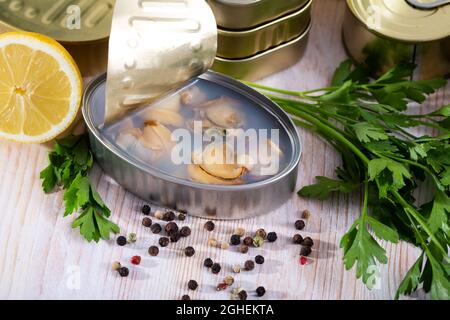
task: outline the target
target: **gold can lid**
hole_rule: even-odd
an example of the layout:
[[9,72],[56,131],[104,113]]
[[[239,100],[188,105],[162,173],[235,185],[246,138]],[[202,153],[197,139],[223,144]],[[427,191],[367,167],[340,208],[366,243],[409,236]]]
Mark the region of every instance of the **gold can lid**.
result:
[[0,0],[0,25],[5,24],[13,29],[37,32],[51,37],[59,41],[69,43],[86,42],[90,42],[108,38],[110,33],[111,23],[115,0],[10,0]]
[[[404,0],[347,0],[347,4],[352,13],[369,29],[375,33],[385,37],[401,41],[416,43],[438,40],[450,36],[450,5],[445,5],[430,9],[421,9],[414,7]],[[421,0],[420,2],[431,4],[436,0]]]

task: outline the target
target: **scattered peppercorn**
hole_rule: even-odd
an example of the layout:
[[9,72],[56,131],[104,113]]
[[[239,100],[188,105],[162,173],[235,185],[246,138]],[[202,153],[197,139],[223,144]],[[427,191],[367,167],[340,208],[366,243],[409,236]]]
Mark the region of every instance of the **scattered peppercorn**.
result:
[[230,244],[233,245],[239,245],[241,242],[240,236],[238,235],[232,235],[230,239]]
[[143,217],[142,224],[142,225],[148,228],[151,227],[152,223],[152,220],[150,218],[146,217],[144,219]]
[[307,262],[307,258],[305,256],[301,256],[299,260],[299,261],[301,265],[305,265]]
[[137,241],[137,237],[136,233],[131,233],[128,235],[127,242],[130,243],[135,243]]
[[256,236],[253,240],[253,246],[256,247],[262,247],[264,243],[264,239],[260,236]]
[[167,221],[171,221],[175,220],[175,213],[172,211],[168,211],[163,214],[163,219],[161,220]]
[[254,269],[255,265],[255,263],[251,260],[247,260],[244,265],[244,267],[246,271],[250,271]]
[[191,229],[189,227],[185,226],[181,228],[180,231],[180,235],[183,237],[187,237],[191,235]]
[[211,270],[213,274],[218,274],[220,272],[221,268],[220,264],[216,263],[215,263],[211,266]]
[[262,286],[261,286],[257,288],[256,291],[257,296],[260,297],[264,296],[266,292],[265,288]]
[[141,212],[145,215],[149,215],[151,212],[151,208],[150,206],[146,204],[146,205],[143,206],[141,210]]
[[127,241],[126,237],[122,236],[120,236],[116,239],[116,243],[120,246],[125,246],[127,242]]
[[197,281],[193,280],[190,280],[188,283],[188,288],[191,290],[196,290],[198,288],[198,284]]
[[247,292],[245,290],[241,290],[238,294],[238,298],[241,300],[247,300]]
[[191,300],[190,296],[188,295],[183,295],[181,299],[182,300],[186,301]]
[[121,263],[117,261],[116,261],[112,263],[112,270],[116,271],[121,268]]
[[309,237],[305,237],[302,243],[300,243],[304,246],[312,247],[314,244],[313,240]]
[[228,288],[226,287],[228,287],[226,283],[219,283],[217,286],[217,291],[222,291],[226,289]]
[[245,235],[245,229],[238,227],[237,229],[236,227],[235,234],[236,234],[241,237]]
[[275,242],[277,240],[277,236],[276,232],[269,232],[267,235],[267,240],[270,242]]
[[148,250],[149,255],[153,256],[157,256],[159,253],[159,248],[156,246],[150,246]]
[[177,217],[179,221],[184,221],[186,218],[186,214],[184,213],[179,213]]
[[150,228],[151,230],[154,234],[159,234],[161,232],[162,228],[160,224],[157,223],[153,223],[155,224],[152,224]]
[[178,242],[181,237],[181,236],[180,232],[173,232],[170,236],[170,241],[175,243]]
[[233,285],[234,282],[234,278],[231,276],[226,276],[224,279],[224,283],[228,286],[229,286]]
[[264,257],[260,255],[257,255],[255,258],[255,262],[258,264],[263,264],[265,261]]
[[204,266],[208,268],[211,268],[213,264],[213,263],[212,259],[208,258],[207,257],[204,261]]
[[155,213],[155,218],[159,219],[157,220],[162,220],[164,215],[164,213],[160,210],[156,210]]
[[185,255],[188,257],[192,257],[195,253],[195,249],[193,247],[189,246],[185,248],[184,251]]
[[217,247],[218,243],[216,239],[212,238],[208,239],[208,245],[212,247]]
[[228,250],[230,246],[227,242],[221,242],[220,247],[220,248],[224,250]]
[[305,226],[305,222],[302,220],[297,220],[295,223],[295,228],[298,230],[303,230]]
[[118,272],[121,277],[127,277],[129,274],[129,269],[126,267],[122,267],[118,269]]
[[168,246],[169,242],[169,238],[165,237],[161,237],[159,240],[159,243],[161,247],[165,247]]
[[311,247],[307,246],[303,246],[301,249],[300,254],[301,256],[305,256],[305,257],[310,255],[312,251]]
[[309,210],[305,209],[304,211],[303,209],[302,216],[300,216],[304,219],[308,219],[309,218],[311,214]]
[[133,256],[130,260],[131,263],[135,265],[139,265],[141,261],[141,257],[139,256]]
[[266,231],[265,230],[261,228],[262,229],[258,229],[255,234],[255,235],[260,237],[264,239],[266,239],[267,235]]
[[299,234],[295,234],[293,237],[293,243],[296,244],[301,244],[303,241],[303,237]]
[[215,227],[215,224],[211,221],[207,221],[204,226],[204,228],[208,231],[213,231]]
[[245,254],[249,251],[249,247],[246,245],[244,244],[240,246],[239,251],[244,254]]
[[248,246],[252,246],[253,244],[253,238],[249,236],[245,238],[244,237],[243,243]]
[[170,222],[166,224],[165,228],[166,234],[170,236],[173,233],[175,233],[179,231],[179,229],[178,225],[174,222]]
[[234,265],[232,269],[233,269],[233,272],[238,273],[240,273],[241,269],[241,266],[237,264],[235,265]]

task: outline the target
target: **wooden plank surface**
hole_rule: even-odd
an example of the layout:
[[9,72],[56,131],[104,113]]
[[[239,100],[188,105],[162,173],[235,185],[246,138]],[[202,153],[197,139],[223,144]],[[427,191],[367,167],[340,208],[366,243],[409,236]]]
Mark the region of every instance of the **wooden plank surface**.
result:
[[[294,195],[291,200],[279,209],[254,219],[217,223],[216,230],[209,234],[203,230],[204,219],[188,218],[185,223],[193,228],[193,235],[162,251],[156,259],[146,254],[148,246],[157,243],[158,237],[152,234],[141,225],[142,215],[138,212],[143,202],[124,190],[96,166],[91,177],[113,213],[112,219],[120,224],[123,232],[137,232],[139,240],[136,244],[119,248],[113,240],[89,245],[70,226],[71,218],[63,218],[62,192],[47,196],[43,194],[38,176],[41,169],[46,166],[48,150],[43,146],[22,145],[0,141],[0,299],[179,299],[187,291],[187,280],[196,279],[201,287],[190,296],[195,299],[229,299],[229,292],[217,292],[214,288],[225,275],[231,274],[231,266],[259,254],[266,256],[266,263],[251,272],[239,273],[235,282],[251,293],[250,298],[255,300],[254,289],[260,285],[266,286],[267,292],[266,299],[392,299],[399,283],[418,254],[417,250],[406,244],[386,246],[390,263],[381,267],[380,282],[376,289],[369,291],[355,276],[353,271],[345,272],[342,261],[342,253],[338,246],[341,237],[358,215],[361,202],[361,195],[335,196],[329,202],[307,201]],[[311,89],[327,85],[335,68],[346,56],[341,41],[340,28],[343,18],[344,0],[316,0],[313,9],[313,26],[307,52],[301,61],[287,70],[263,80],[265,84],[296,90]],[[304,147],[299,174],[298,187],[311,183],[317,175],[332,175],[340,160],[333,150],[317,137],[303,130],[299,130]],[[260,249],[251,249],[247,257],[237,252],[236,248],[225,251],[205,246],[209,236],[226,241],[237,225],[254,232],[259,227],[278,232],[279,240]],[[298,262],[299,247],[290,243],[290,238],[295,232],[293,225],[301,210],[306,208],[313,212],[302,235],[313,237],[315,244],[311,263],[301,267]],[[112,261],[119,260],[128,265],[129,258],[137,253],[143,257],[141,266],[131,266],[129,278],[120,278],[110,267]],[[450,87],[431,97],[426,106],[427,110],[450,101]],[[221,263],[223,267],[218,277],[202,268],[202,262],[207,256]],[[198,252],[191,258],[184,257],[181,249],[188,245],[194,246]],[[427,298],[420,291],[412,298]]]

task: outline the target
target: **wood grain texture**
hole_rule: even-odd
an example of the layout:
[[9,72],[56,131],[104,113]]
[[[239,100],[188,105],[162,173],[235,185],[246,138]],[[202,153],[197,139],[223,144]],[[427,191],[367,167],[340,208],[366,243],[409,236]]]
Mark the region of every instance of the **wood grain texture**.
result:
[[[326,202],[308,201],[292,195],[292,200],[277,210],[257,218],[236,222],[220,222],[211,234],[203,230],[204,220],[188,217],[184,224],[192,226],[192,236],[164,249],[156,259],[147,255],[147,248],[158,241],[158,236],[152,234],[141,225],[142,215],[138,212],[143,202],[120,187],[96,166],[90,176],[113,213],[113,220],[119,223],[123,233],[137,232],[139,239],[136,244],[119,248],[113,240],[89,245],[70,226],[71,218],[63,218],[62,192],[47,196],[40,190],[39,171],[46,166],[48,149],[44,147],[0,142],[0,299],[178,299],[188,292],[187,283],[191,278],[197,280],[201,286],[197,291],[188,293],[195,299],[229,299],[229,292],[216,292],[215,287],[224,276],[231,273],[231,266],[259,254],[266,256],[266,263],[251,272],[243,272],[236,276],[236,283],[251,293],[250,298],[255,299],[254,289],[261,284],[269,291],[263,299],[392,299],[399,283],[418,254],[418,250],[406,244],[386,245],[390,263],[381,267],[381,280],[379,288],[369,291],[355,276],[354,271],[344,271],[342,253],[338,246],[340,238],[359,214],[361,195],[356,193],[349,196],[336,196]],[[327,85],[337,64],[347,57],[341,43],[340,27],[343,18],[344,0],[316,0],[313,9],[313,26],[307,51],[303,59],[293,67],[263,80],[265,84],[296,90],[311,89]],[[299,174],[298,187],[312,183],[317,175],[333,176],[335,167],[341,162],[336,153],[319,138],[303,130],[299,130],[304,147]],[[251,249],[247,257],[236,252],[236,248],[225,251],[205,246],[209,236],[226,241],[237,225],[254,232],[259,227],[278,232],[279,240],[260,249]],[[310,235],[315,241],[312,263],[305,266],[298,265],[299,247],[290,243],[290,238],[295,232],[293,225],[301,210],[307,208],[313,212],[302,235]],[[137,254],[143,257],[141,266],[131,266],[129,278],[120,278],[110,267],[112,261],[118,260],[129,266],[130,257]],[[423,108],[428,109],[450,102],[450,85],[430,99]],[[217,277],[201,267],[206,256],[221,263],[223,268]],[[186,245],[192,245],[198,250],[194,257],[186,258],[181,251]],[[427,298],[420,291],[413,298]]]

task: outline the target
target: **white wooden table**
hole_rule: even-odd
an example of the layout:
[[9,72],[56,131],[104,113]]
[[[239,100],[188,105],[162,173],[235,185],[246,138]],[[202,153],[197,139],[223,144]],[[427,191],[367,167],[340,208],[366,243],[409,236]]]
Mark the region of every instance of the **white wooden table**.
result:
[[[184,224],[192,226],[194,235],[164,249],[156,259],[147,255],[147,247],[157,243],[158,237],[142,226],[139,210],[143,202],[119,186],[96,166],[90,177],[113,212],[112,219],[120,225],[123,233],[136,232],[139,238],[137,244],[124,247],[116,246],[114,239],[97,244],[85,242],[70,226],[72,218],[63,218],[63,206],[62,191],[48,196],[43,194],[38,174],[47,164],[47,149],[43,146],[0,142],[0,298],[7,299],[178,299],[187,292],[187,280],[196,279],[201,288],[190,294],[193,299],[229,299],[229,292],[216,292],[215,287],[223,277],[231,273],[232,264],[246,261],[245,256],[233,250],[224,251],[205,246],[209,235],[203,229],[204,220],[189,217]],[[362,197],[357,193],[350,196],[336,196],[326,202],[301,200],[294,194],[291,200],[278,210],[257,218],[238,222],[219,222],[213,234],[217,239],[227,240],[237,225],[253,231],[260,227],[278,232],[279,240],[260,249],[251,249],[248,255],[252,257],[261,252],[266,258],[266,263],[251,272],[241,273],[235,277],[237,283],[251,293],[259,285],[265,286],[267,293],[264,299],[392,299],[401,280],[418,255],[418,250],[406,244],[386,246],[390,263],[381,267],[381,281],[378,289],[370,291],[355,277],[354,272],[344,270],[339,240],[358,215]],[[341,41],[340,28],[344,10],[344,0],[315,0],[313,12],[313,26],[307,52],[301,61],[289,69],[265,79],[262,83],[289,89],[303,90],[317,88],[328,84],[335,68],[346,56]],[[340,160],[334,150],[311,133],[300,130],[304,151],[300,167],[298,187],[312,183],[316,175],[332,175]],[[299,247],[290,243],[290,238],[295,232],[293,225],[301,210],[307,208],[313,212],[302,235],[310,235],[315,241],[312,263],[302,267],[298,262]],[[128,265],[130,257],[137,254],[143,257],[140,267],[130,266],[130,277],[121,278],[111,270],[111,261],[118,260]],[[224,268],[217,277],[201,267],[206,256],[220,262]],[[429,99],[427,109],[450,102],[450,87]],[[181,249],[192,244],[198,252],[191,259],[183,256]],[[426,298],[420,291],[415,298]]]

